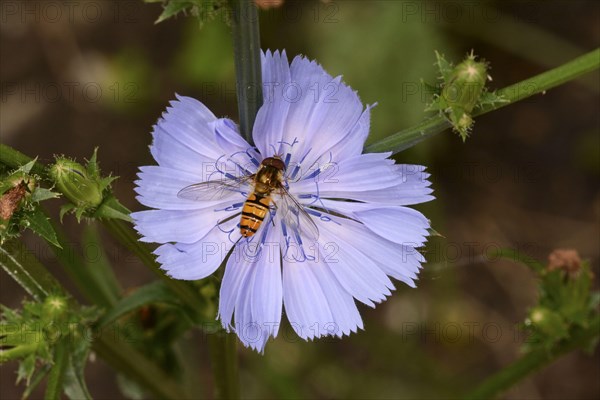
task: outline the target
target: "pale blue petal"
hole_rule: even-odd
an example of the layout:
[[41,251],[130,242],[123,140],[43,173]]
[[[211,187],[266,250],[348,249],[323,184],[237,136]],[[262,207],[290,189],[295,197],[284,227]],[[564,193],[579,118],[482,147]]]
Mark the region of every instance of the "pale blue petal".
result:
[[393,284],[382,270],[369,258],[355,248],[354,243],[361,238],[355,237],[347,241],[341,233],[345,228],[343,220],[339,219],[335,221],[319,223],[320,234],[319,243],[323,250],[324,260],[342,287],[355,298],[367,305],[374,307],[374,302],[379,303],[389,296],[394,288]]
[[[279,242],[278,233],[275,229],[268,229],[264,232],[267,238],[259,240],[255,237],[251,242],[244,240],[238,245],[241,251],[233,255],[241,254],[244,258],[237,261],[248,271],[244,278],[239,281],[238,294],[235,303],[235,331],[243,344],[256,350],[262,352],[269,338],[277,335],[280,323],[282,310],[282,285]],[[227,327],[230,322],[222,319],[223,325]],[[223,285],[231,283],[224,280]],[[255,247],[259,242],[264,244]]]
[[369,134],[370,124],[370,111],[374,106],[367,106],[363,113],[345,138],[331,150],[331,159],[339,161],[349,159],[358,156],[362,153],[365,142]]
[[206,157],[201,155],[197,152],[187,145],[173,139],[160,124],[154,125],[153,136],[153,143],[151,147],[151,153],[160,166],[167,167],[192,173],[201,175],[207,165],[214,165],[215,159]]
[[[253,319],[252,310],[252,303],[253,287],[256,269],[262,267],[254,262],[241,262],[242,266],[248,270],[244,279],[240,282],[240,286],[238,290],[234,312],[234,330],[244,346],[254,348],[254,345],[261,341],[263,336],[261,332],[261,326]],[[240,244],[239,247],[244,247],[246,244]]]
[[291,103],[288,119],[286,123],[285,134],[289,141],[297,139],[298,143],[292,148],[292,164],[300,163],[304,169],[332,161],[330,155],[336,145],[341,144],[343,140],[362,140],[357,136],[351,138],[348,134],[352,131],[363,112],[364,108],[357,94],[348,86],[341,81],[341,77],[333,78],[323,70],[321,66],[305,58],[299,56],[294,59],[291,69],[291,79],[302,91],[302,98],[296,100]]
[[207,135],[207,139],[210,139],[210,132],[204,129],[205,126],[216,119],[215,115],[201,102],[194,98],[177,94],[176,95],[177,100],[170,101],[171,107],[167,107],[168,112],[163,114],[162,117],[166,120],[176,120],[184,122],[191,126],[197,125],[197,129],[205,135]]
[[[323,70],[320,65],[301,56],[296,56],[290,65],[291,81],[284,93],[284,100],[291,104],[283,132],[283,143],[279,151],[284,155],[289,152],[292,156],[290,164],[295,165],[301,161],[306,153],[313,147],[313,139],[326,116],[327,112],[317,112],[322,108],[327,108],[327,101],[339,101],[330,94],[338,91],[340,82],[333,82],[333,78]],[[318,152],[319,148],[311,150],[313,153]]]
[[214,136],[214,129],[209,125],[217,119],[202,103],[195,99],[188,97],[176,95],[178,100],[170,101],[171,107],[167,107],[166,111],[158,122],[153,133],[154,139],[153,147],[155,151],[160,153],[166,151],[172,142],[177,142],[208,159],[215,159],[220,156],[221,150],[217,145]]
[[142,236],[141,241],[163,243],[170,242],[195,243],[207,234],[207,233],[220,222],[241,211],[233,211],[225,210],[232,202],[224,202],[217,206],[195,210],[149,210],[132,213],[131,216],[134,221],[134,227]]
[[305,339],[312,339],[330,334],[327,329],[335,320],[326,296],[312,267],[314,263],[309,261],[301,262],[295,262],[284,257],[283,262],[283,298],[286,315],[292,327],[299,337]]
[[[408,245],[401,245],[385,239],[375,234],[362,224],[357,222],[332,216],[331,218],[336,222],[340,223],[339,228],[335,233],[339,238],[349,243],[355,248],[377,264],[382,271],[388,275],[403,282],[412,287],[415,287],[414,279],[416,281],[422,263],[426,260],[416,248]],[[335,228],[337,225],[331,225]]]
[[281,255],[279,247],[279,242],[277,229],[268,229],[268,233],[262,258],[265,260],[255,269],[255,275],[252,289],[251,306],[253,319],[261,328],[261,340],[256,342],[255,347],[258,351],[262,352],[268,338],[277,336],[281,320],[283,301],[282,276],[281,273]]
[[240,193],[232,192],[225,192],[225,195],[219,201],[196,201],[179,198],[176,193],[187,186],[207,180],[208,176],[202,178],[195,174],[159,166],[145,166],[140,168],[138,175],[140,179],[135,182],[137,186],[134,190],[140,195],[136,197],[141,204],[150,207],[168,210],[190,210],[208,208],[214,208],[224,201],[231,199],[231,203],[242,202],[246,199]]
[[241,151],[243,152],[252,148],[241,135],[239,132],[239,128],[235,122],[227,118],[221,118],[211,123],[216,135],[216,141],[219,146],[230,153],[233,153]]
[[232,320],[237,298],[241,285],[249,272],[249,268],[243,263],[242,250],[242,246],[236,246],[227,262],[225,271],[221,285],[219,299],[219,309],[218,316],[224,328],[228,331],[233,328]]
[[316,260],[307,266],[313,271],[327,299],[328,304],[334,318],[333,322],[324,327],[329,335],[341,337],[357,331],[357,329],[363,329],[363,324],[362,319],[355,303],[354,299],[339,283],[328,266],[322,261],[327,255],[320,253],[321,258]]
[[189,148],[204,159],[215,160],[220,157],[223,153],[222,149],[217,143],[214,137],[214,130],[211,122],[205,125],[200,129],[196,126],[191,126],[179,120],[171,120],[167,121],[159,121],[158,125],[163,129],[163,133],[169,142],[176,141]]
[[[231,119],[223,118],[214,122],[213,126],[216,136],[216,141],[225,152],[227,150],[229,165],[237,164],[240,168],[236,171],[236,176],[245,172],[254,173],[263,157],[251,146],[242,137],[239,132],[238,127]],[[231,170],[231,165],[227,167]]]
[[240,236],[237,227],[235,223],[227,223],[222,226],[214,228],[205,236],[197,242],[190,244],[176,243],[178,244],[165,244],[156,249],[154,253],[158,255],[157,261],[161,264],[161,268],[166,271],[168,275],[176,279],[191,280],[203,279],[213,273],[221,264]]
[[400,206],[374,206],[368,203],[364,203],[341,201],[335,201],[323,199],[320,204],[328,210],[335,211],[350,218],[360,221],[370,230],[380,236],[398,244],[414,247],[419,247],[424,244],[428,235],[428,230],[430,226],[429,221],[422,213],[411,208]]
[[280,53],[277,51],[273,53],[268,51],[262,55],[262,69],[263,91],[264,102],[257,115],[253,129],[253,140],[260,153],[265,157],[271,156],[277,154],[279,150],[279,145],[282,139],[283,131],[290,104],[284,96],[284,91],[291,81],[289,64],[285,51]]
[[327,197],[327,193],[331,191],[364,191],[388,188],[398,184],[400,177],[396,174],[396,170],[392,160],[388,159],[389,153],[370,153],[327,165],[326,169],[313,178],[307,178],[298,182],[293,185],[293,192],[301,194],[304,193],[314,193],[316,189],[321,197]]
[[232,321],[238,298],[242,290],[246,284],[246,280],[249,276],[252,277],[251,271],[257,267],[254,262],[255,260],[250,256],[253,252],[254,248],[249,246],[249,242],[245,239],[241,239],[241,241],[236,245],[227,262],[220,290],[218,318],[220,319],[223,326],[226,330],[235,329],[232,323]]
[[177,95],[178,101],[170,101],[171,107],[167,107],[167,112],[162,114],[162,119],[157,123],[166,130],[171,137],[181,142],[203,156],[210,159],[216,159],[222,155],[223,151],[228,152],[228,149],[220,149],[216,141],[213,124],[218,120],[206,106],[194,98]]
[[392,160],[387,159],[388,153],[368,153],[339,162],[330,164],[327,169],[315,176],[294,183],[290,191],[297,195],[317,194],[320,198],[338,198],[397,205],[409,205],[432,200],[429,176],[424,167],[415,165],[394,165]]
[[369,229],[380,236],[392,242],[413,247],[420,247],[425,243],[430,225],[426,217],[421,213],[413,209],[405,207],[385,207],[356,212],[353,215]]

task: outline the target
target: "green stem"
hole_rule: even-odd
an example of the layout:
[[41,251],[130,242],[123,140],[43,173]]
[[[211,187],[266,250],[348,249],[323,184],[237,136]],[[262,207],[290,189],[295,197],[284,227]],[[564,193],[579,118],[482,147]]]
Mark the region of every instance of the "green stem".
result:
[[[32,159],[24,154],[6,145],[0,143],[0,161],[11,168],[17,168],[30,162]],[[41,162],[37,162],[32,166],[31,172],[40,175],[45,176],[46,174],[45,166]]]
[[237,359],[237,339],[234,334],[224,333],[217,333],[209,336],[209,341],[212,367],[215,377],[215,398],[220,399],[235,400],[240,398]]
[[[514,103],[539,93],[543,93],[548,90],[599,68],[600,64],[600,49],[596,49],[558,67],[502,89],[497,92],[508,101],[484,107],[475,112],[473,116],[478,116]],[[418,143],[443,131],[450,126],[444,116],[439,115],[427,119],[416,125],[401,131],[365,147],[364,152],[385,152],[390,151],[396,153],[411,147]]]
[[43,301],[44,298],[53,293],[65,293],[59,282],[54,278],[25,246],[19,242],[10,242],[0,247],[0,264],[7,274],[10,276],[19,284],[37,301]]
[[262,75],[259,25],[257,8],[252,0],[229,0],[232,10],[232,21],[231,19],[236,75],[236,80],[238,107],[241,134],[252,145],[252,130],[257,113],[263,102],[262,85]]
[[[262,91],[262,74],[259,25],[257,8],[252,0],[229,0],[232,11],[232,33],[236,74],[236,82],[241,135],[252,145],[252,131],[257,113],[263,102]],[[216,398],[221,399],[239,399],[239,382],[235,335],[221,334],[211,334],[209,341],[216,391]]]
[[523,253],[518,250],[509,248],[502,248],[491,252],[486,256],[490,259],[500,258],[504,259],[509,260],[516,263],[519,262],[530,268],[534,273],[540,274],[545,270],[545,266],[537,260]]
[[550,350],[543,348],[533,350],[523,356],[515,362],[487,379],[464,398],[468,400],[493,398],[506,390],[532,373],[545,366],[551,363],[563,355],[579,348],[583,348],[593,340],[597,340],[600,335],[600,316],[596,316],[585,329],[580,329],[573,333],[568,340],[563,341]]
[[53,367],[50,370],[44,398],[46,400],[56,400],[61,398],[61,394],[63,390],[63,382],[68,360],[68,344],[66,340],[62,340],[55,346],[54,361]]

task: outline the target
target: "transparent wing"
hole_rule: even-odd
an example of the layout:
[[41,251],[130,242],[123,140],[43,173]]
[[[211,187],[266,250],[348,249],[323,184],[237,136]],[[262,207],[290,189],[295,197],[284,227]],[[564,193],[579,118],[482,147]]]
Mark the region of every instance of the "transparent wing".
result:
[[255,175],[249,175],[237,178],[213,180],[198,183],[187,186],[180,190],[176,195],[180,198],[197,201],[208,201],[221,199],[233,193],[242,193],[241,186],[252,181]]
[[284,187],[280,187],[279,192],[281,196],[281,202],[277,206],[279,212],[281,212],[282,218],[288,229],[295,231],[297,230],[305,241],[317,241],[319,237],[319,231],[317,226],[311,216],[305,211],[304,206],[299,203]]

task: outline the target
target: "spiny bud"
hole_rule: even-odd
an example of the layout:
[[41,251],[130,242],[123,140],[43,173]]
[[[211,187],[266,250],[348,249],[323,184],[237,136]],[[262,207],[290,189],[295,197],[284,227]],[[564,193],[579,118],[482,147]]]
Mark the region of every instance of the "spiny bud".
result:
[[91,177],[85,167],[74,161],[65,158],[59,157],[54,165],[50,168],[50,175],[56,183],[56,188],[78,207],[87,209],[97,207],[103,200],[101,184],[96,177]]
[[472,52],[466,59],[454,68],[443,88],[442,93],[442,97],[446,100],[446,104],[452,109],[459,108],[470,114],[479,100],[485,85],[488,76],[486,62],[477,62]]

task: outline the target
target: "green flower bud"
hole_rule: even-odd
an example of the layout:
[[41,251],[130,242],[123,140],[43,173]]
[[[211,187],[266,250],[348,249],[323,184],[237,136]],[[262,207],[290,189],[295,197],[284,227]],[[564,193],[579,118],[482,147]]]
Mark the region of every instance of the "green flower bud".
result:
[[530,318],[532,325],[542,333],[554,339],[559,340],[569,335],[568,332],[567,326],[559,314],[545,307],[537,306],[530,311]]
[[103,200],[101,184],[97,178],[89,176],[88,171],[80,164],[74,161],[64,158],[57,158],[56,163],[50,168],[50,176],[54,179],[57,189],[76,206],[84,209],[97,207]]
[[475,61],[475,57],[472,53],[468,58],[455,67],[445,83],[441,96],[443,97],[449,107],[453,109],[461,109],[469,113],[473,110],[479,100],[486,83],[487,75],[487,68],[486,63]]
[[67,300],[64,297],[53,295],[47,297],[44,301],[42,310],[42,314],[44,318],[49,319],[55,319],[60,317],[65,314],[68,308]]

